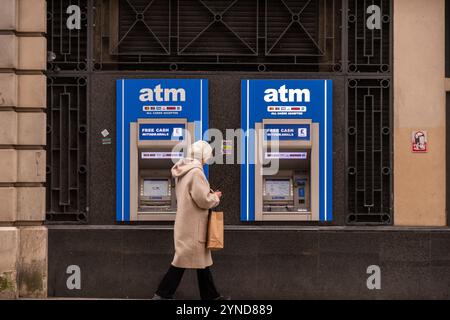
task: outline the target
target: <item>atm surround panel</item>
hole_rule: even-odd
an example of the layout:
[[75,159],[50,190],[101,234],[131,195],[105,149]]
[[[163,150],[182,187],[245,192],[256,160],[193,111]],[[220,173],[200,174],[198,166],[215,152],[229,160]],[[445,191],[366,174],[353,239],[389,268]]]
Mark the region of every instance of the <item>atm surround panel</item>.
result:
[[[172,152],[173,147],[183,141],[173,140],[139,140],[139,125],[147,123],[156,124],[181,124],[187,129],[192,137],[194,133],[194,127],[193,123],[188,123],[186,119],[138,119],[138,121],[130,124],[130,220],[135,221],[171,221],[175,220],[176,206],[175,183],[171,175],[171,168],[176,160],[184,156],[183,152]],[[167,194],[150,196],[145,196],[145,184],[150,185],[153,183],[154,188],[158,182],[159,186],[168,185]]]
[[[260,157],[265,160],[264,163],[256,162],[255,169],[255,220],[266,221],[309,221],[318,219],[318,158],[319,142],[318,138],[319,124],[306,119],[264,119],[262,123],[255,123],[256,130],[263,130],[266,124],[309,124],[310,128],[310,139],[305,141],[280,140],[278,149],[273,148],[271,140],[266,141],[262,136],[257,135],[257,140],[255,144],[255,155],[259,152],[267,152]],[[295,158],[279,159],[279,172],[275,175],[268,175],[264,174],[267,168],[267,154],[274,151],[283,154],[291,154],[295,153]],[[289,197],[279,196],[277,197],[269,196],[267,192],[267,183],[273,181],[284,181],[286,187],[289,182]]]

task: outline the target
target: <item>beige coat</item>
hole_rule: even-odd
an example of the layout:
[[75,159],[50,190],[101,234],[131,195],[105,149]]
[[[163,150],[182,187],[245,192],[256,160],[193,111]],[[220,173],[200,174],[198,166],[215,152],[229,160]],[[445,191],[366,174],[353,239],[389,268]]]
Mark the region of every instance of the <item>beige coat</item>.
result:
[[175,256],[171,264],[176,267],[183,268],[201,269],[212,265],[211,251],[206,248],[206,244],[208,217],[208,209],[215,207],[219,204],[219,198],[211,191],[210,186],[205,176],[201,163],[197,159],[180,159],[172,168],[172,174],[176,182],[176,186],[177,210],[174,229]]

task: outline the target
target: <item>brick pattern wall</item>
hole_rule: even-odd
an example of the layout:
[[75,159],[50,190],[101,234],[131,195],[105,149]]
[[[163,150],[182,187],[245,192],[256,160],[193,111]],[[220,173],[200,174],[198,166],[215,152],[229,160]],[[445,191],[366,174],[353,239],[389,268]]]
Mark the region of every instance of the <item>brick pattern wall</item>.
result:
[[45,218],[45,190],[44,186],[46,174],[45,162],[46,126],[46,78],[44,74],[46,67],[46,0],[2,0],[2,8],[0,12],[0,257],[0,298],[33,297],[46,297],[47,251],[47,229],[42,225]]

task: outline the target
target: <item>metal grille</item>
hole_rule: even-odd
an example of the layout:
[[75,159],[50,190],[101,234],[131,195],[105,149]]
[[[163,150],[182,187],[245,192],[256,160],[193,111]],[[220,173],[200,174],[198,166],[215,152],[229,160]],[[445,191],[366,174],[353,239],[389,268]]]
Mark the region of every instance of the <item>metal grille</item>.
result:
[[47,117],[47,199],[46,203],[47,221],[54,222],[62,221],[87,222],[87,173],[88,169],[87,162],[87,136],[88,132],[87,105],[87,92],[86,79],[82,77],[49,77],[47,85],[48,90]]
[[340,37],[341,1],[311,1],[304,0],[300,1],[281,1],[282,5],[274,1],[266,1],[265,48],[265,54],[268,56],[290,56],[294,58],[293,63],[304,66],[313,65],[321,66],[320,71],[341,71],[341,54]]
[[392,132],[391,117],[391,81],[388,77],[384,79],[350,79],[347,84],[348,96],[347,135],[348,157],[347,175],[348,189],[347,199],[348,213],[347,220],[348,224],[361,223],[391,224],[392,220],[391,191],[392,173],[391,150],[391,136]]
[[[349,0],[349,13],[347,17],[348,27],[348,72],[352,73],[359,72],[368,72],[389,73],[391,69],[390,65],[391,63],[391,40],[391,1],[387,0]],[[372,22],[371,17],[374,13],[374,19],[379,19],[380,25],[375,28],[371,29],[367,27],[368,23]],[[378,8],[382,10],[379,13]]]
[[[170,1],[164,0],[154,1],[121,1],[118,8],[118,15],[119,27],[118,32],[111,32],[111,53],[125,56],[128,55],[134,55],[141,57],[148,55],[166,55],[170,54],[170,25],[171,21],[170,10]],[[117,13],[114,9],[109,12]],[[115,40],[114,36],[118,37]]]
[[[392,54],[392,1],[388,0],[47,0],[48,14],[48,117],[47,218],[51,221],[86,222],[88,213],[87,156],[87,138],[89,130],[87,121],[88,83],[93,73],[111,70],[253,71],[320,72],[327,77],[340,76],[349,77],[346,94],[348,139],[347,144],[347,224],[392,224],[391,120]],[[81,8],[81,30],[66,29],[67,7],[75,4]],[[372,12],[367,9],[375,4],[381,8],[381,29],[368,30],[366,23]]]
[[178,25],[177,32],[178,36],[177,55],[196,55],[217,56],[218,61],[223,56],[234,56],[257,55],[258,50],[257,45],[258,19],[258,1],[210,1],[187,0],[185,1],[178,1]]
[[342,0],[336,0],[186,0],[95,0],[96,5],[94,29],[95,44],[94,48],[95,70],[199,70],[310,71],[338,72],[342,70],[341,45]]
[[[87,69],[87,0],[47,0],[47,39],[48,57],[47,70],[57,72],[64,70],[82,71]],[[81,29],[71,29],[67,28],[67,21],[71,14],[66,13],[70,5],[77,5],[81,10],[80,14],[81,22]]]

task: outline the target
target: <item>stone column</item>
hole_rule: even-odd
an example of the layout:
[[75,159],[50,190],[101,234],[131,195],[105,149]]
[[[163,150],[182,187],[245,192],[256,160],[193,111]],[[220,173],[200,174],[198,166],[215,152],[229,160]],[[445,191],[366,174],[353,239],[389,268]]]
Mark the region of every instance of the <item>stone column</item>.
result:
[[43,223],[45,219],[45,198],[46,154],[45,150],[46,138],[46,78],[43,73],[46,68],[46,0],[2,0],[0,15],[0,298],[37,297],[47,297],[47,230]]

